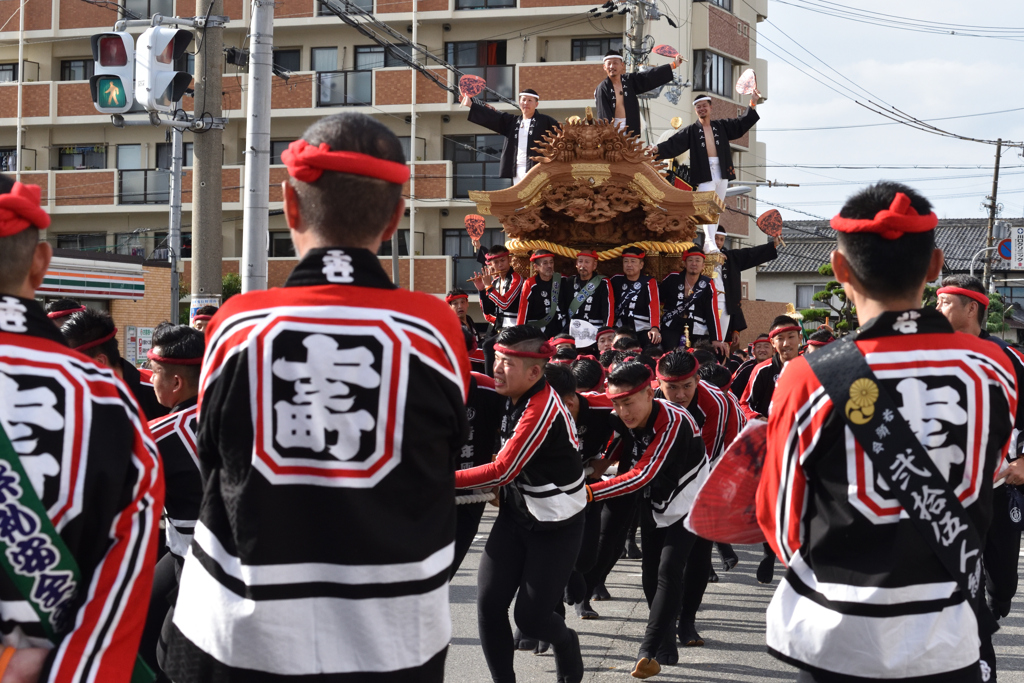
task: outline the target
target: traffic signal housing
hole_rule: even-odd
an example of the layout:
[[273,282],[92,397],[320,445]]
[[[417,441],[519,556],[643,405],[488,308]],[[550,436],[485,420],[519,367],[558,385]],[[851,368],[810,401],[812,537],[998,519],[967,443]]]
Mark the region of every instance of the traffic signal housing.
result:
[[191,83],[192,77],[189,73],[175,70],[175,63],[185,52],[193,38],[192,31],[156,26],[148,29],[140,35],[137,46],[135,80],[135,98],[149,112],[171,112]]
[[94,60],[94,74],[89,80],[91,96],[97,110],[104,114],[121,114],[131,110],[134,98],[134,89],[135,51],[132,36],[126,32],[111,32],[92,35],[91,40],[92,52]]

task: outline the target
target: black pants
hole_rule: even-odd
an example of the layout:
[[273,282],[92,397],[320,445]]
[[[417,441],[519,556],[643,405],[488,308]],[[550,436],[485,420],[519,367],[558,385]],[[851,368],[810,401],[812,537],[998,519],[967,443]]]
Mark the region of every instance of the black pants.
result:
[[572,605],[589,599],[590,595],[587,591],[585,575],[592,570],[597,560],[600,536],[602,513],[604,506],[603,502],[589,504],[585,512],[585,525],[579,552],[566,590],[567,601]]
[[993,489],[992,499],[993,519],[987,535],[983,558],[986,581],[986,590],[995,616],[999,618],[1009,613],[1011,602],[1016,592],[1018,584],[1018,565],[1020,549],[1021,532],[1012,524],[1008,512],[1008,484]]
[[178,581],[176,573],[174,556],[167,552],[158,561],[155,568],[151,596],[143,633],[139,647],[139,654],[149,667],[155,671],[159,670],[157,659],[157,650],[158,644],[165,619],[171,607],[170,599],[175,598]]
[[456,531],[453,563],[451,569],[450,578],[454,578],[464,559],[477,533],[479,525],[486,503],[461,504],[456,506]]
[[494,374],[493,365],[494,367],[495,357],[494,347],[496,340],[496,334],[483,341],[482,347],[484,356],[485,373],[492,378]]
[[586,587],[586,594],[588,598],[596,587],[604,584],[610,572],[622,553],[628,531],[632,523],[639,495],[635,493],[606,500],[602,511],[597,556],[592,569],[585,573]]
[[704,538],[696,537],[686,563],[683,581],[682,604],[680,619],[680,623],[693,623],[707,587],[711,568],[713,542]]
[[515,597],[514,619],[518,628],[531,637],[551,643],[556,648],[566,644],[572,636],[563,619],[556,611],[578,554],[584,527],[584,514],[579,514],[568,523],[552,529],[529,530],[515,521],[501,508],[485,546],[478,573],[478,624],[480,641],[494,683],[512,683],[516,680],[513,665],[514,648],[512,631],[508,618],[508,609]]
[[642,582],[644,591],[650,610],[646,632],[639,651],[639,657],[654,657],[663,646],[673,650],[676,636],[674,625],[681,606],[683,578],[687,560],[697,537],[683,527],[682,520],[667,527],[657,528],[647,500],[641,506],[641,536],[643,545]]

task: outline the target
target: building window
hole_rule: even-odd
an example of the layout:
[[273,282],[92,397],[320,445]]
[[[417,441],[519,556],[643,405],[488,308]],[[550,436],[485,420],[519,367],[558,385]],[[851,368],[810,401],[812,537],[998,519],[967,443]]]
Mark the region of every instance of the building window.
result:
[[142,157],[142,149],[140,144],[132,145],[117,145],[117,155],[116,159],[117,163],[118,170],[139,170],[145,168]]
[[507,64],[507,41],[474,41],[472,42],[450,42],[445,44],[447,61],[465,74],[480,76],[486,81],[489,89],[481,93],[479,97],[486,101],[500,101],[495,92],[514,101],[517,96],[514,81],[515,67]]
[[282,49],[273,51],[273,65],[278,68],[293,72],[301,71],[301,49]]
[[694,50],[694,63],[693,90],[711,92],[730,99],[733,97],[733,63],[731,59],[706,50]]
[[18,80],[18,67],[17,63],[9,63],[7,64],[0,64],[0,82],[13,82]]
[[16,172],[17,158],[16,151],[14,147],[8,148],[0,148],[0,172]]
[[[157,143],[156,148],[156,168],[168,170],[171,168],[172,143]],[[183,145],[183,167],[189,167],[193,166],[193,157],[194,143],[186,141]]]
[[516,8],[516,0],[456,0],[456,10],[470,10],[487,9]]
[[71,60],[62,60],[60,81],[79,81],[88,80],[93,76],[94,70],[94,63],[92,59],[75,59]]
[[[373,12],[373,0],[349,0],[350,3],[356,7],[366,12],[371,13]],[[324,3],[319,0],[316,4],[316,16],[328,16],[333,17],[336,15],[329,9],[324,7]],[[334,0],[332,4],[336,9],[342,4],[338,2],[338,0]]]
[[585,38],[585,39],[572,39],[572,61],[601,61],[606,53],[612,50],[621,52],[623,43],[622,38]]
[[270,232],[269,251],[269,257],[286,257],[293,258],[296,256],[294,246],[289,232],[279,232]]
[[355,46],[355,70],[369,70],[386,67],[396,67],[405,66],[406,62],[401,59],[400,55],[410,58],[412,53],[411,46],[394,46],[386,50],[381,46]]
[[826,285],[822,284],[798,284],[796,287],[796,302],[795,306],[797,310],[813,308],[828,308],[827,303],[820,301],[813,300],[813,295],[826,290]]
[[106,156],[107,150],[105,146],[71,146],[59,148],[58,167],[61,170],[92,169],[103,169],[107,167]]
[[745,281],[741,283],[741,300],[748,300],[748,283]]
[[106,250],[106,233],[94,233],[90,234],[56,234],[57,249],[65,249],[83,251],[101,252]]
[[174,16],[174,7],[173,0],[125,0],[124,6],[126,10],[140,19],[150,19],[153,15],[158,14],[165,16]]
[[271,162],[270,160],[271,165],[282,165],[281,155],[288,147],[291,144],[292,140],[273,140],[270,144]]
[[[409,245],[409,229],[401,229],[397,231],[399,246],[399,256],[409,256],[410,252]],[[383,242],[377,254],[379,256],[392,256],[392,242],[390,239]],[[390,273],[390,267],[385,268]],[[423,233],[417,233],[419,236]]]
[[731,12],[732,10],[732,0],[707,0],[711,4],[717,6]]
[[[420,161],[425,160],[425,138],[417,137],[415,149],[416,161]],[[410,141],[410,136],[399,136],[399,141],[402,146],[405,157],[407,162],[413,160],[410,156],[410,151],[409,147]]]
[[[462,288],[473,287],[466,280],[470,279],[475,271],[481,270],[481,265],[476,261],[475,252],[470,239],[465,230],[459,230],[445,229],[443,233],[443,254],[452,256],[454,260],[454,286]],[[487,228],[481,238],[481,246],[489,247],[499,244],[504,244],[504,234],[501,228]]]
[[512,179],[498,178],[500,155],[505,138],[500,135],[465,135],[463,136],[446,136],[444,151],[446,160],[452,161],[454,198],[468,198],[470,190],[483,190],[492,191],[510,187]]
[[317,72],[328,72],[338,70],[338,49],[335,47],[322,47],[318,48],[311,48],[311,70]]

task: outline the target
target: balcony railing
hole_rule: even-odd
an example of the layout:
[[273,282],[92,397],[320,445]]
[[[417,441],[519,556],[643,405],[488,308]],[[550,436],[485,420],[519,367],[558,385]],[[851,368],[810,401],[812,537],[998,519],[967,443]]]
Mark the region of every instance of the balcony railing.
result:
[[360,70],[358,71],[343,71],[321,72],[316,73],[317,83],[316,107],[342,106],[366,106],[372,104],[372,70]]
[[456,10],[500,9],[503,8],[515,8],[517,5],[516,0],[456,0]]
[[[492,65],[490,66],[464,67],[458,67],[463,74],[480,76],[486,81],[488,88],[511,100],[518,100],[515,85],[515,65]],[[492,92],[485,91],[480,94],[484,101],[500,101]]]
[[119,171],[120,183],[119,204],[169,204],[169,170],[156,170],[129,170]]

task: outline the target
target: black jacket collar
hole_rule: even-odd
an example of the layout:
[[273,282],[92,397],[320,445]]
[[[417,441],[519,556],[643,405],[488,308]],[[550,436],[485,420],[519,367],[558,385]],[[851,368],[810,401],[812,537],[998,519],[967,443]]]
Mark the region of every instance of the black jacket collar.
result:
[[170,412],[173,413],[184,411],[196,405],[199,397],[195,396],[181,402],[177,404],[172,408]]
[[37,301],[8,295],[0,295],[0,332],[8,332],[46,339],[57,343],[66,346],[66,341],[60,331],[46,315],[42,307]]
[[868,339],[889,336],[932,333],[952,333],[953,329],[947,319],[935,309],[913,309],[906,311],[899,311],[885,312],[861,326],[856,333],[858,339]]
[[311,249],[290,274],[284,286],[289,287],[311,286],[337,284],[386,289],[396,288],[382,267],[376,255],[365,249],[346,247],[331,247]]

